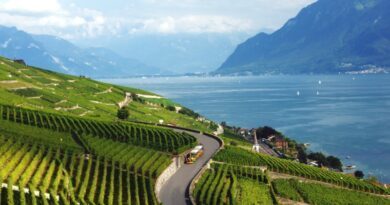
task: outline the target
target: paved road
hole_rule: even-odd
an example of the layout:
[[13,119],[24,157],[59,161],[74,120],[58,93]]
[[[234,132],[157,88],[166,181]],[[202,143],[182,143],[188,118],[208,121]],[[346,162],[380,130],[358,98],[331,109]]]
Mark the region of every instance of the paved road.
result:
[[262,142],[259,143],[261,150],[262,148],[263,153],[276,157],[279,157],[279,155],[272,149],[266,144]]
[[196,163],[190,165],[184,164],[166,183],[162,188],[160,192],[159,197],[164,205],[184,205],[191,204],[189,197],[188,189],[192,180],[205,164],[212,156],[218,149],[220,145],[217,140],[207,136],[199,134],[188,132],[198,139],[198,142],[203,144],[205,150],[204,155],[197,160]]

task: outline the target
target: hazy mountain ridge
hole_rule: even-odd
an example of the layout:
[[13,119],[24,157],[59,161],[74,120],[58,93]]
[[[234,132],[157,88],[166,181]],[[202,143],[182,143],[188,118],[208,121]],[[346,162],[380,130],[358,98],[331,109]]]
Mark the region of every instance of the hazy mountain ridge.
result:
[[387,72],[390,66],[390,16],[390,2],[385,0],[357,0],[353,1],[337,0],[321,0],[303,9],[295,18],[291,19],[279,30],[270,35],[261,33],[249,39],[237,47],[235,51],[221,66],[216,72],[221,74],[246,73],[262,74],[269,73],[286,73],[290,74],[309,73],[370,72]]
[[234,51],[235,47],[250,35],[246,33],[232,33],[228,34],[210,33],[188,34],[179,33],[177,34],[136,34],[121,36],[109,36],[96,39],[88,39],[74,42],[78,45],[98,45],[113,50],[122,56],[129,57],[136,59],[142,62],[146,62],[150,65],[177,73],[185,73],[210,72],[214,70]]
[[144,75],[161,74],[165,72],[160,69],[146,65],[136,60],[123,57],[108,49],[102,48],[80,48],[73,44],[63,39],[57,37],[45,35],[32,35],[14,28],[0,26],[0,54],[9,58],[20,58],[25,60],[27,64],[39,67],[45,67],[54,71],[62,72],[75,75],[83,75],[95,77],[116,77],[125,76]]

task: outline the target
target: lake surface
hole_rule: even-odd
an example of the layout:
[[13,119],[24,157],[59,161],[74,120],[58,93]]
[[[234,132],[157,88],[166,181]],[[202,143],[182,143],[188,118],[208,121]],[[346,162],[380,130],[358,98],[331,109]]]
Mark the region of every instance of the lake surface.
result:
[[390,183],[390,75],[341,75],[337,76],[269,76],[247,77],[185,77],[151,78],[105,79],[104,81],[117,84],[145,89],[160,94],[196,111],[217,122],[225,121],[229,124],[249,128],[267,125],[274,127],[282,131],[286,135],[301,142],[311,144],[310,149],[323,152],[337,156],[343,161],[344,165],[355,165],[367,175],[376,175],[383,182]]

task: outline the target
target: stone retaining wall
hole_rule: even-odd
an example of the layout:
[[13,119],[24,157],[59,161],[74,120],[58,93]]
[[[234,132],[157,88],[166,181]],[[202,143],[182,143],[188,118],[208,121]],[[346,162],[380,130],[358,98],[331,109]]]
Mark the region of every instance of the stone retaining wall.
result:
[[172,159],[172,162],[163,172],[157,179],[155,185],[155,194],[157,199],[160,204],[161,202],[159,198],[159,194],[161,190],[161,189],[165,184],[179,169],[183,164],[183,163],[180,156],[177,156]]

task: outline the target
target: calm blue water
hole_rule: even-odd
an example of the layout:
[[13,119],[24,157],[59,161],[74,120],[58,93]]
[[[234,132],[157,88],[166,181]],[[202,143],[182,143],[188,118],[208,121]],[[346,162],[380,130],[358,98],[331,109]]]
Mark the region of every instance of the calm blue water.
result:
[[[218,122],[225,121],[232,125],[236,125],[249,128],[267,125],[274,127],[282,131],[288,136],[301,142],[310,143],[312,150],[320,151],[340,157],[345,165],[354,164],[367,175],[372,174],[378,176],[382,181],[390,183],[390,75],[373,75],[357,76],[343,75],[341,76],[281,76],[237,77],[203,78],[195,77],[110,79],[105,81],[113,83],[145,89],[155,92],[182,104]],[[299,90],[300,96],[296,95]],[[345,158],[350,155],[350,159]]]

